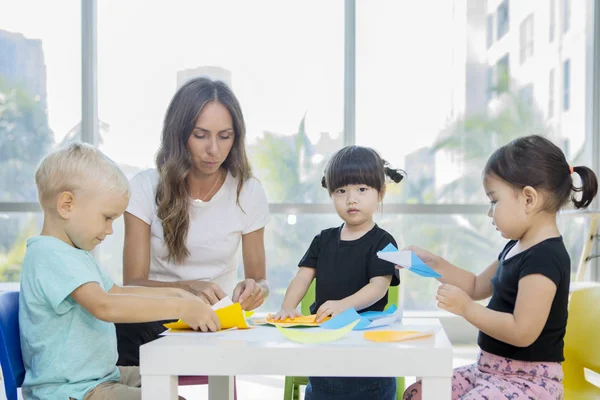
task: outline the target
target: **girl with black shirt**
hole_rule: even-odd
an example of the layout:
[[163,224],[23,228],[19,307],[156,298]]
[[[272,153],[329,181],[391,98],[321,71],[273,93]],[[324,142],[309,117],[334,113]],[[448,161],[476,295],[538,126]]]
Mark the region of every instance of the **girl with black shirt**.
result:
[[[393,265],[377,257],[376,253],[391,243],[397,246],[393,237],[374,223],[373,216],[385,194],[386,175],[397,184],[403,177],[400,171],[389,168],[373,149],[357,146],[348,146],[336,153],[328,163],[322,183],[329,192],[337,213],[344,222],[341,226],[323,230],[316,236],[299,264],[299,270],[288,287],[281,309],[274,318],[280,320],[301,315],[296,308],[305,295],[312,281],[316,278],[316,302],[310,307],[318,322],[329,316],[335,316],[350,308],[360,311],[382,311],[387,303],[388,286],[400,284]],[[310,377],[305,394],[305,400],[396,400],[396,378],[362,378]]]
[[[591,203],[597,192],[598,185],[596,176],[592,170],[584,166],[570,167],[562,151],[550,141],[540,136],[534,135],[517,139],[495,151],[488,161],[483,174],[483,184],[491,203],[488,214],[493,224],[503,237],[509,240],[496,261],[478,275],[459,268],[438,256],[414,246],[408,246],[424,262],[443,276],[437,297],[438,307],[463,317],[480,330],[478,342],[481,350],[476,364],[455,369],[452,383],[452,399],[487,399],[540,400],[563,399],[562,366],[570,277],[570,259],[557,226],[557,211],[571,199],[576,208],[585,208]],[[420,400],[421,383],[417,382],[405,391],[403,400]],[[582,186],[575,187],[571,176],[577,172]],[[476,302],[492,296],[486,308]],[[582,194],[576,197],[573,192]]]

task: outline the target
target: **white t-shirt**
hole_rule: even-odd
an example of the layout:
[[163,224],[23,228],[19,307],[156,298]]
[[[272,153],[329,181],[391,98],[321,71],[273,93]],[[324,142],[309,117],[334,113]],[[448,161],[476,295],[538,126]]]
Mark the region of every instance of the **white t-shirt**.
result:
[[168,260],[168,250],[164,242],[162,222],[157,215],[157,207],[155,199],[159,176],[156,169],[149,169],[139,173],[131,179],[131,198],[126,211],[150,225],[151,229],[151,259],[148,279],[167,282],[183,280],[207,280],[219,284],[227,294],[231,295],[237,279],[237,271],[238,251],[242,236],[264,227],[270,218],[267,199],[262,185],[252,177],[243,185],[238,204],[236,204],[238,180],[228,173],[224,183],[210,201],[201,203],[190,200],[190,225],[186,242],[190,255],[183,264],[176,264]]

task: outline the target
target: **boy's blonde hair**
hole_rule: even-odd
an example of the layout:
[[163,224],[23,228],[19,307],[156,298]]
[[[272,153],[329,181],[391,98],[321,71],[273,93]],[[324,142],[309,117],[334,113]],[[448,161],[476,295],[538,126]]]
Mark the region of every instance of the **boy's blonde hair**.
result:
[[91,189],[100,190],[122,196],[130,197],[130,186],[127,178],[118,166],[98,149],[90,145],[81,143],[74,143],[67,147],[54,151],[45,157],[40,164],[36,173],[35,178],[38,191],[38,199],[43,208],[51,204],[57,195],[66,191],[76,193]]

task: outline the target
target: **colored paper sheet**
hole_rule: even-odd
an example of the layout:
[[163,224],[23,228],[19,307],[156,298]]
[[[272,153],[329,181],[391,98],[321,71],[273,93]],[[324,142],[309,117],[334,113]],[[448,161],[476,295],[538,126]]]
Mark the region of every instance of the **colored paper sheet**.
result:
[[412,272],[424,277],[428,277],[441,278],[442,276],[428,266],[417,256],[411,251],[406,250],[402,251],[398,251],[398,249],[390,243],[381,251],[377,252],[377,256],[382,259],[400,266]]
[[434,332],[432,331],[412,331],[408,330],[404,331],[397,331],[391,330],[389,331],[369,331],[364,333],[363,337],[367,340],[375,342],[394,342],[408,340],[418,339],[426,337],[433,336]]
[[362,330],[389,325],[393,323],[398,319],[401,318],[402,313],[393,306],[382,312],[368,312],[361,314],[357,313],[355,309],[349,309],[325,322],[321,323],[321,327],[325,329],[338,329],[347,325],[355,321],[358,321],[353,330]]
[[339,340],[350,332],[359,321],[356,321],[341,328],[333,330],[319,330],[316,332],[312,330],[290,329],[286,329],[276,324],[276,328],[289,340],[300,343],[307,344],[321,343]]
[[[221,324],[221,330],[233,328],[245,329],[249,328],[244,312],[241,307],[240,303],[231,303],[231,300],[225,302],[224,299],[212,306]],[[181,320],[176,322],[164,324],[166,328],[177,330],[189,330],[191,329],[186,323]],[[215,309],[216,306],[226,305],[221,308]]]
[[[277,321],[273,320],[273,315],[269,314],[265,319],[257,319],[253,320],[254,325],[268,324],[285,328],[294,327],[316,327],[321,325],[322,323],[316,322],[316,315],[303,316],[292,318],[287,318],[281,321]],[[326,321],[330,319],[328,316],[325,320]]]

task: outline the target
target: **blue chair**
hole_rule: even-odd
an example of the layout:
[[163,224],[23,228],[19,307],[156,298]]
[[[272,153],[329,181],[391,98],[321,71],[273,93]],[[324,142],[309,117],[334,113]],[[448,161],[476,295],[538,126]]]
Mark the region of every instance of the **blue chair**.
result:
[[25,371],[23,363],[20,342],[18,315],[19,303],[19,292],[0,292],[0,365],[2,370],[5,389],[7,400],[18,400],[17,389],[22,385],[25,375]]

